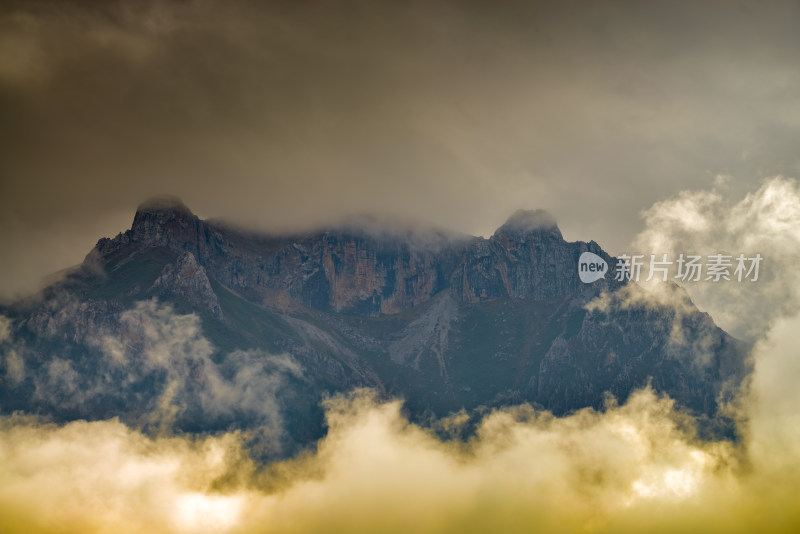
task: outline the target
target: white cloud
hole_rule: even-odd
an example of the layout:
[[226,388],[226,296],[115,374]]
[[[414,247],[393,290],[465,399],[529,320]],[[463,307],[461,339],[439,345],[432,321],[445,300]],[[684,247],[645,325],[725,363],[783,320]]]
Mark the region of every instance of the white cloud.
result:
[[11,329],[11,320],[4,315],[0,315],[0,343],[6,340],[10,337]]
[[743,253],[747,257],[762,256],[757,281],[737,280],[714,282],[706,281],[682,283],[698,307],[708,312],[722,328],[737,336],[751,340],[762,337],[776,318],[795,313],[800,307],[800,232],[800,185],[796,180],[778,176],[766,180],[755,190],[738,201],[724,188],[684,191],[672,198],[657,203],[643,212],[645,228],[634,240],[634,250],[646,255],[653,254],[659,257],[666,252],[673,261],[681,254],[696,254],[706,256],[719,253],[736,256]]

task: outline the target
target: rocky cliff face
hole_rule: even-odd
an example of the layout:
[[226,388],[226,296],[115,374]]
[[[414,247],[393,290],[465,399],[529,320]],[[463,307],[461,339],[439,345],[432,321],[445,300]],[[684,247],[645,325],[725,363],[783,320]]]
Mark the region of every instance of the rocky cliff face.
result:
[[[749,374],[748,348],[726,335],[684,297],[676,306],[626,298],[637,287],[608,278],[584,285],[578,277],[578,257],[587,250],[603,257],[612,268],[616,261],[593,242],[566,242],[552,218],[543,211],[518,211],[488,239],[430,231],[408,231],[355,223],[296,235],[266,236],[199,219],[178,200],[145,202],[137,211],[131,228],[111,239],[101,238],[80,269],[44,292],[41,298],[0,310],[10,333],[0,344],[0,410],[35,411],[58,419],[118,417],[137,425],[169,424],[181,429],[259,428],[274,454],[287,454],[314,441],[324,430],[319,402],[325,395],[368,386],[383,395],[403,397],[412,419],[523,402],[561,414],[589,406],[601,409],[608,392],[622,401],[634,390],[649,383],[703,423],[708,432],[728,432],[732,427],[719,410]],[[603,306],[586,306],[602,297]]]
[[190,252],[185,252],[173,263],[167,264],[153,284],[151,288],[162,290],[168,296],[175,296],[182,297],[199,307],[208,311],[217,318],[222,318],[222,313],[217,297],[212,288],[205,269],[197,262],[195,256]]
[[[490,239],[468,238],[449,239],[444,234],[431,232],[427,241],[406,239],[396,235],[379,236],[357,229],[332,229],[298,236],[276,237],[255,237],[229,227],[200,220],[178,201],[160,200],[142,205],[137,211],[131,229],[112,239],[101,239],[90,256],[105,261],[124,249],[133,252],[162,246],[178,253],[190,253],[205,270],[222,283],[263,304],[285,306],[292,302],[316,309],[370,315],[397,313],[428,301],[439,292],[447,291],[460,302],[478,302],[502,298],[541,299],[560,297],[577,293],[584,289],[575,274],[581,252],[590,251],[604,257],[612,266],[615,262],[596,243],[566,242],[551,217],[543,211],[518,211]],[[599,289],[615,289],[618,284],[610,277],[595,284]]]

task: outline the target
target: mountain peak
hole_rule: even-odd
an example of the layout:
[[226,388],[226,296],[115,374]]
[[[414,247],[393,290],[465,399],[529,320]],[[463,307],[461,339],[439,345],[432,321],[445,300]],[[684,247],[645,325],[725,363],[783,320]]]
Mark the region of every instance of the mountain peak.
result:
[[532,233],[550,233],[562,239],[562,236],[555,219],[549,212],[540,209],[534,210],[527,210],[519,209],[495,232],[495,235],[526,235]]
[[199,223],[199,219],[191,211],[179,198],[170,196],[152,197],[142,203],[137,209],[131,229],[131,239],[140,242],[165,244],[164,239],[173,239],[192,241],[196,240],[196,227]]
[[178,212],[193,215],[191,211],[182,201],[179,197],[166,195],[149,198],[140,204],[137,209],[137,214],[141,212],[159,212],[163,211],[168,212]]

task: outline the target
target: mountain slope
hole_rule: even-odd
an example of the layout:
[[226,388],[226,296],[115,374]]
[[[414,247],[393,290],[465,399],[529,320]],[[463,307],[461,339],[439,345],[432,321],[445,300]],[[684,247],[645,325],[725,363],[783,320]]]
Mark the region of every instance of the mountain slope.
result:
[[36,298],[3,310],[10,332],[0,343],[0,410],[41,413],[59,420],[118,416],[127,422],[155,430],[206,431],[240,428],[252,431],[254,442],[269,456],[289,454],[312,443],[325,432],[319,402],[326,395],[364,386],[405,400],[411,417],[419,420],[458,411],[526,402],[561,415],[587,406],[601,408],[608,391],[620,400],[648,382],[701,420],[709,433],[729,430],[718,406],[733,394],[749,371],[746,347],[720,330],[676,287],[672,305],[650,303],[634,285],[603,279],[584,285],[577,276],[577,258],[586,250],[616,264],[596,243],[566,242],[552,219],[545,212],[517,212],[490,239],[358,224],[289,236],[260,235],[200,219],[178,200],[158,200],[139,207],[131,229],[111,239],[101,239],[80,268]]

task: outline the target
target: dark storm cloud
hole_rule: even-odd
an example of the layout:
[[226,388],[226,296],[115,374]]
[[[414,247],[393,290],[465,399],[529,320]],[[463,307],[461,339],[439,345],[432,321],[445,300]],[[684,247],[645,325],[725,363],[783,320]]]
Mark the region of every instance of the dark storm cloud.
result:
[[748,190],[751,181],[772,174],[797,175],[800,79],[796,66],[798,8],[792,3],[708,2],[569,2],[565,3],[411,2],[5,2],[0,15],[0,238],[3,294],[30,287],[39,276],[80,260],[97,238],[127,227],[137,203],[154,194],[175,193],[202,216],[224,217],[245,225],[274,228],[317,224],[352,213],[371,212],[422,220],[467,232],[488,234],[517,208],[545,208],[555,214],[568,239],[594,239],[619,252],[638,231],[638,211],[684,188],[710,184],[718,173],[730,175],[731,189]]

